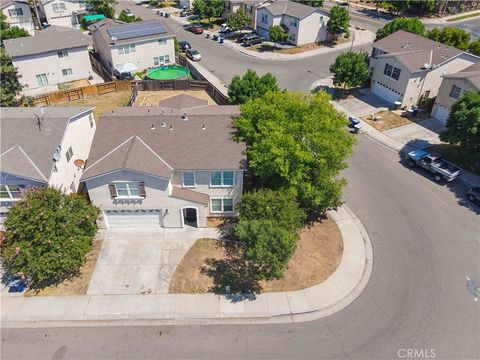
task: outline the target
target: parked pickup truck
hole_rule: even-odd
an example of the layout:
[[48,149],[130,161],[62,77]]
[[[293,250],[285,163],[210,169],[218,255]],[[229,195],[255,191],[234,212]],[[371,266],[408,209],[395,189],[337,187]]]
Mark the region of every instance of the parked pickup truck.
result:
[[439,154],[435,153],[430,153],[424,150],[415,150],[410,152],[406,156],[406,160],[407,166],[412,168],[417,166],[425,169],[432,173],[435,181],[439,182],[443,180],[443,179],[449,182],[454,180],[460,174],[461,170],[460,168],[448,162],[442,158]]

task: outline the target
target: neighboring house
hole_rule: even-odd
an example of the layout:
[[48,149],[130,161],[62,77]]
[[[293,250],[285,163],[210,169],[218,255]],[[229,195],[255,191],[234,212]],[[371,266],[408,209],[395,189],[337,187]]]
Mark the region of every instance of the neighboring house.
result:
[[31,9],[28,0],[2,0],[0,7],[1,10],[6,17],[6,22],[11,26],[16,26],[25,30],[32,34],[34,29],[34,24]]
[[4,40],[5,49],[12,58],[13,65],[18,68],[18,71],[21,76],[20,82],[26,86],[26,90],[51,87],[53,85],[84,79],[89,79],[92,75],[92,70],[88,50],[91,42],[90,38],[78,30],[72,30],[65,28],[53,26],[39,32],[36,36]]
[[81,17],[87,14],[87,0],[42,0],[39,7],[40,11],[48,24],[53,25],[67,27],[71,29],[79,29]]
[[257,12],[258,8],[274,1],[275,0],[259,0],[261,1],[255,0],[226,0],[224,6],[224,11],[222,17],[226,19],[231,14],[239,10],[243,11],[251,18],[251,22],[249,26],[253,29],[256,29],[257,17]]
[[461,97],[465,91],[472,90],[480,91],[480,62],[477,63],[455,74],[445,75],[442,82],[431,113],[431,115],[445,123],[448,118],[453,103]]
[[402,107],[408,107],[417,105],[421,98],[431,98],[436,96],[439,90],[443,76],[457,73],[477,62],[480,58],[457,49],[405,31],[400,30],[374,43],[370,61],[371,75],[371,91],[391,104],[396,103]]
[[269,30],[271,26],[281,26],[288,35],[288,43],[298,46],[300,45],[321,42],[326,40],[327,36],[327,32],[326,28],[329,17],[327,12],[316,8],[292,1],[287,1],[279,0],[272,3],[261,6],[257,9],[256,24],[256,31],[259,36],[268,39],[269,37]]
[[195,0],[179,0],[179,6],[182,8],[189,9],[193,8],[193,1]]
[[0,108],[1,121],[0,126],[1,131],[0,156],[1,167],[0,172],[0,222],[2,222],[8,208],[22,197],[22,192],[31,187],[50,186],[62,189],[67,193],[76,192],[78,188],[80,178],[83,172],[82,165],[86,161],[93,139],[96,127],[92,112],[93,108],[83,107],[51,107],[37,108],[18,107],[14,108]]
[[236,215],[236,205],[241,199],[243,187],[243,177],[245,162],[245,144],[233,141],[232,117],[239,114],[238,106],[208,106],[206,101],[186,95],[180,95],[160,102],[156,107],[125,107],[116,109],[101,117],[95,136],[86,169],[82,178],[91,201],[103,210],[103,227],[181,227],[186,226],[206,227],[208,217],[227,217]]
[[109,71],[113,71],[114,67],[127,63],[131,63],[141,71],[148,68],[166,64],[175,63],[175,55],[174,36],[168,33],[159,20],[149,20],[127,24],[117,20],[105,19],[96,23],[90,27],[92,35],[95,51],[105,68]]

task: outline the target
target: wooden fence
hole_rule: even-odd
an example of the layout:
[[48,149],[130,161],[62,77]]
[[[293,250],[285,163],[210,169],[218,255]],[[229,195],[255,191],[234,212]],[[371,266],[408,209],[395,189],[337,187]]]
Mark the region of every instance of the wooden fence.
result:
[[75,89],[59,91],[46,94],[35,97],[33,101],[33,106],[49,106],[81,99],[91,96],[104,94],[124,90],[130,90],[131,88],[130,81],[113,81],[79,88]]
[[115,80],[112,74],[105,68],[101,62],[95,55],[93,52],[89,52],[90,60],[92,67],[95,71],[97,73],[101,76],[104,81],[109,82]]

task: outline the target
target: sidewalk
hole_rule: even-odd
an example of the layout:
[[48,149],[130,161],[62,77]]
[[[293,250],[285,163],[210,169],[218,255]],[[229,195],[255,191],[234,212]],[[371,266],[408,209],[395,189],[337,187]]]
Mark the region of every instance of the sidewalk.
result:
[[336,271],[324,282],[304,290],[289,292],[263,293],[252,299],[242,299],[212,294],[166,294],[144,295],[105,295],[57,297],[2,297],[1,312],[2,327],[43,326],[50,326],[54,324],[65,326],[67,322],[78,326],[101,322],[122,321],[143,321],[152,324],[209,324],[254,323],[293,323],[323,318],[339,311],[354,301],[367,285],[373,266],[373,252],[369,237],[360,221],[345,205],[334,211],[330,211],[329,215],[335,220],[343,236],[344,250],[341,262]]

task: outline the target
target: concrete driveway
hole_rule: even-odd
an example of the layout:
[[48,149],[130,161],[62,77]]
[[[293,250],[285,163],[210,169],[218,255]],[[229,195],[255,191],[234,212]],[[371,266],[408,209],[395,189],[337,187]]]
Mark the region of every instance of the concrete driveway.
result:
[[423,148],[433,144],[437,144],[441,142],[439,138],[440,132],[444,131],[445,127],[443,123],[436,119],[432,118],[426,120],[420,121],[399,127],[384,131],[384,134],[406,145],[407,144],[412,147],[419,148]]
[[105,230],[102,246],[93,275],[90,282],[87,294],[131,294],[154,293],[168,293],[169,283],[176,268],[185,254],[198,238],[205,237],[217,237],[216,229],[211,228],[203,229],[194,228],[176,229],[145,229],[134,228],[130,229],[111,229]]
[[373,114],[381,111],[388,110],[390,105],[382,99],[372,93],[367,89],[363,89],[359,91],[361,91],[363,95],[358,97],[354,97],[339,102],[339,105],[346,110],[354,114],[359,117]]

